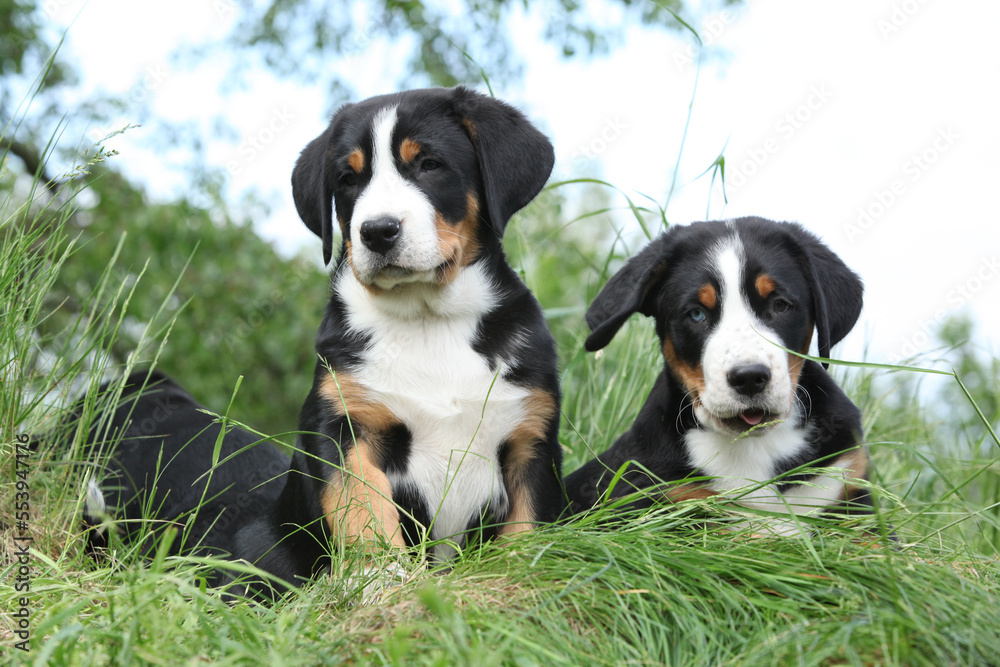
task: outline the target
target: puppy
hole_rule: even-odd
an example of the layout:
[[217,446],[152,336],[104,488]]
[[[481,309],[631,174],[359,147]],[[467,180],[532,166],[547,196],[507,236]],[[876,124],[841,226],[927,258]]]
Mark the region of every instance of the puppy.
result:
[[[675,500],[723,494],[746,506],[779,513],[810,514],[835,510],[868,511],[873,503],[865,486],[868,458],[862,439],[861,414],[820,365],[795,354],[807,354],[815,331],[821,358],[854,327],[862,307],[863,283],[832,251],[799,225],[752,217],[673,227],[649,245],[607,282],[585,316],[592,332],[584,344],[590,352],[604,348],[634,312],[654,318],[665,365],[632,426],[610,448],[565,479],[574,512],[590,508],[606,496],[612,476],[629,461],[627,471],[610,495],[615,497],[666,482],[695,478],[710,479],[667,486],[666,497]],[[844,469],[842,475],[814,467]]]
[[558,517],[566,507],[560,476],[561,452],[557,437],[560,401],[554,344],[537,302],[506,261],[500,242],[509,218],[533,199],[548,178],[554,159],[551,144],[521,113],[506,104],[463,88],[421,90],[377,97],[341,108],[325,131],[303,150],[292,175],[294,201],[304,223],[322,239],[325,260],[331,259],[335,219],[342,241],[331,279],[331,296],[317,336],[314,383],[300,414],[301,442],[273,514],[268,539],[243,546],[243,556],[290,581],[316,572],[330,548],[350,545],[367,550],[383,545],[406,546],[433,539],[432,555],[448,559],[474,531],[486,538],[523,531]]

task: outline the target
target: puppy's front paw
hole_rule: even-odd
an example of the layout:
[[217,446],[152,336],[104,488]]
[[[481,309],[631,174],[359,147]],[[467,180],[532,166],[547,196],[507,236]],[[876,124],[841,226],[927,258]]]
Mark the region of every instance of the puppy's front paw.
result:
[[358,604],[365,605],[373,604],[379,601],[387,591],[406,582],[410,576],[406,568],[397,562],[391,562],[379,564],[369,562],[363,565],[360,572],[354,572],[345,579],[345,592],[350,598],[354,598]]

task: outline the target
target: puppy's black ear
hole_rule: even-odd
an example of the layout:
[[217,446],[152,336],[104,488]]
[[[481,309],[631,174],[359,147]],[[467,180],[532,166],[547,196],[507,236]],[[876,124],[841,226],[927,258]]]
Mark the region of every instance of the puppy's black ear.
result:
[[554,162],[554,150],[548,139],[528,121],[522,113],[508,104],[461,87],[453,88],[454,106],[475,147],[485,188],[486,206],[491,223],[498,236],[502,236],[510,217],[529,203],[543,187],[551,172]]
[[294,167],[291,179],[294,203],[300,217],[307,227],[322,240],[324,263],[329,264],[332,254],[333,235],[332,218],[332,185],[326,173],[326,156],[336,120],[336,116],[328,128],[315,139],[311,141],[301,153]]
[[651,305],[647,303],[647,297],[655,283],[664,277],[669,261],[669,236],[665,233],[628,261],[624,267],[611,277],[591,304],[586,313],[586,321],[592,332],[585,342],[585,350],[596,351],[606,346],[632,314],[636,312],[652,316]]
[[860,278],[832,251],[815,236],[798,225],[792,225],[792,234],[804,257],[806,265],[806,274],[813,295],[815,324],[818,335],[818,352],[820,357],[829,358],[831,348],[848,334],[859,318],[863,304],[863,284]]

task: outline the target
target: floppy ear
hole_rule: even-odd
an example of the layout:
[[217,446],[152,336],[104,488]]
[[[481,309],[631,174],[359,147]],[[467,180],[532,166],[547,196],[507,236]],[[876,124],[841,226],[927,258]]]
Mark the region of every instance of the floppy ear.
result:
[[818,352],[820,357],[829,358],[831,348],[848,334],[859,318],[863,304],[863,284],[860,278],[832,251],[815,236],[798,225],[793,225],[793,235],[803,254],[806,264],[806,274],[813,296],[815,325],[818,333]]
[[332,216],[332,185],[326,175],[326,156],[333,130],[336,115],[326,130],[306,146],[296,162],[291,178],[294,203],[301,219],[312,232],[321,238],[325,265],[329,264],[332,254],[333,235]]
[[665,233],[628,261],[605,285],[591,304],[586,313],[586,321],[592,332],[585,342],[585,350],[596,351],[606,346],[633,313],[638,312],[648,315],[654,314],[645,300],[652,287],[665,273],[669,262],[669,237]]
[[553,146],[546,137],[530,123],[522,113],[508,104],[462,87],[457,87],[453,89],[455,111],[459,114],[476,150],[485,189],[486,207],[493,227],[498,236],[502,236],[510,217],[525,206],[538,194],[550,175],[554,162]]

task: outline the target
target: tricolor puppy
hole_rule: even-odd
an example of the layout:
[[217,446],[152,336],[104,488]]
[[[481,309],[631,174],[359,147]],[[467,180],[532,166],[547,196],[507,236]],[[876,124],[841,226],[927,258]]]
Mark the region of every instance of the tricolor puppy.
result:
[[294,201],[305,224],[322,239],[325,258],[330,259],[336,228],[342,243],[333,271],[331,296],[318,334],[315,379],[300,416],[301,444],[277,505],[274,547],[259,562],[294,562],[293,575],[310,574],[332,545],[412,545],[424,539],[443,540],[434,547],[435,555],[446,558],[462,547],[473,530],[487,537],[523,531],[558,517],[565,506],[560,477],[561,452],[557,437],[560,401],[554,344],[536,300],[505,260],[501,240],[509,218],[533,199],[548,179],[554,160],[552,145],[520,112],[506,104],[463,88],[421,90],[372,98],[340,109],[326,130],[303,150],[292,175]]
[[[710,481],[669,486],[672,500],[718,494],[731,495],[741,504],[769,511],[802,514],[872,507],[867,490],[851,481],[865,479],[867,463],[859,411],[820,365],[784,350],[808,353],[814,332],[822,358],[852,329],[861,312],[863,287],[859,278],[813,235],[797,225],[754,217],[673,227],[627,263],[604,287],[586,313],[591,332],[585,347],[593,352],[606,346],[629,317],[636,312],[654,318],[665,365],[633,425],[608,450],[565,479],[575,511],[590,508],[603,497],[615,472],[628,461],[634,461],[611,495],[619,496],[663,482],[710,476]],[[842,469],[845,474],[810,470],[813,466]]]

